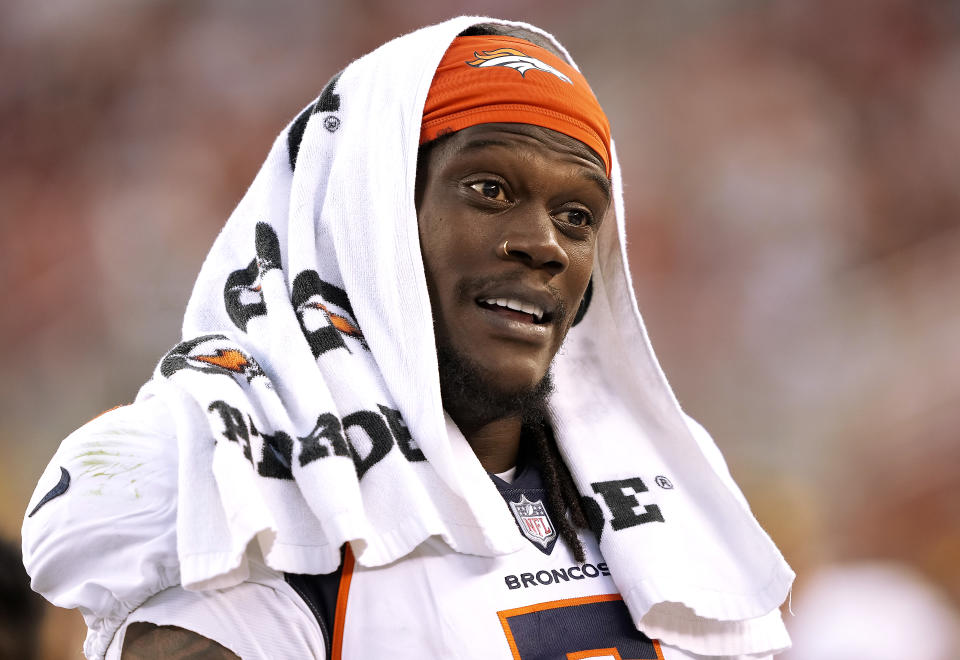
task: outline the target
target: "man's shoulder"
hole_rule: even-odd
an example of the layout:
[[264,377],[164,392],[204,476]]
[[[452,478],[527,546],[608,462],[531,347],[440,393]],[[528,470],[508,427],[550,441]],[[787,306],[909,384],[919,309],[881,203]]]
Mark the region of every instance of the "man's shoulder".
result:
[[36,517],[42,517],[58,507],[55,499],[64,498],[71,503],[66,507],[73,511],[85,501],[94,510],[108,509],[121,502],[134,500],[140,509],[150,504],[150,494],[163,499],[176,487],[177,446],[175,428],[166,408],[159,399],[152,398],[112,409],[94,418],[69,435],[61,444],[41,477],[27,512],[27,522]]
[[177,446],[174,426],[164,406],[156,400],[149,399],[103,413],[66,437],[39,480],[28,506],[22,531],[24,564],[32,579],[32,587],[58,606],[81,609],[89,623],[117,616],[131,603],[138,603],[158,591],[179,582],[176,542],[177,482]]

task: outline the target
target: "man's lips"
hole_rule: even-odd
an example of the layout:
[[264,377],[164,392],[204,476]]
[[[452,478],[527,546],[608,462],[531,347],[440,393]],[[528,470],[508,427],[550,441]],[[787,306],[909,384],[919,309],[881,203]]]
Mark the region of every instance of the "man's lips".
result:
[[564,305],[558,293],[550,289],[531,286],[512,281],[482,287],[473,297],[475,304],[483,309],[491,311],[506,318],[538,325],[552,324],[557,318],[563,318]]
[[488,335],[491,337],[540,346],[548,344],[553,336],[555,327],[553,323],[534,322],[533,315],[498,306],[489,306],[478,303],[474,307],[478,315],[471,318],[468,322],[473,328],[482,334],[476,336]]
[[489,305],[482,303],[478,303],[480,308],[492,314],[496,314],[497,316],[515,323],[519,323],[536,327],[545,326],[546,324],[537,321],[533,315],[504,307]]
[[480,289],[480,293],[473,295],[474,308],[479,312],[479,323],[494,335],[503,339],[541,346],[552,342],[564,317],[564,306],[558,292],[545,288],[527,285],[515,280]]
[[517,320],[531,322],[538,324],[546,322],[546,310],[534,303],[515,298],[490,297],[476,300],[477,304],[484,308],[503,314],[510,318],[516,318]]

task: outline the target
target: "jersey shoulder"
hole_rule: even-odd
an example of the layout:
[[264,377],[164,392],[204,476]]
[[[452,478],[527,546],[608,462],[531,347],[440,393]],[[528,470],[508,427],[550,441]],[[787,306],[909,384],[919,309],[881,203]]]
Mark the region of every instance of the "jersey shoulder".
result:
[[80,610],[89,627],[88,643],[106,645],[100,636],[110,636],[129,611],[155,593],[180,582],[176,546],[177,478],[177,446],[175,428],[164,404],[158,398],[150,398],[106,412],[67,436],[41,476],[29,503],[22,531],[24,564],[31,577],[33,589],[60,607]]

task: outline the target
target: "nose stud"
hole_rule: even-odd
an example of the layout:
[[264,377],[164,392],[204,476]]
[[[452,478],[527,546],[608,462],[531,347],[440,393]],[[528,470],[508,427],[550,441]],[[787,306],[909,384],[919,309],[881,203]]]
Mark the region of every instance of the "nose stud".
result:
[[508,240],[505,240],[502,246],[501,247],[503,253],[505,257],[509,257]]

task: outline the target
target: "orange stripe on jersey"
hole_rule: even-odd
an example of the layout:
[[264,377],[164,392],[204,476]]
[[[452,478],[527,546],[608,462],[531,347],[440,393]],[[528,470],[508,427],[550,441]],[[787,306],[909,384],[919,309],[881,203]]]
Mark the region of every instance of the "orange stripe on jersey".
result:
[[331,660],[340,660],[342,655],[343,637],[345,625],[345,617],[350,586],[355,560],[349,542],[345,546],[341,577],[337,597],[334,619],[334,625],[331,655]]
[[515,660],[521,660],[518,648],[507,619],[503,612],[497,612],[506,638],[511,651],[512,658]]
[[611,657],[615,660],[623,660],[616,648],[607,648],[603,649],[598,649],[567,653],[566,658],[568,660],[588,660],[592,658],[601,658]]
[[658,660],[664,660],[664,658],[659,640],[653,639],[655,640],[651,640],[656,651]]
[[[606,649],[599,649],[568,653],[566,657],[567,660],[588,660],[592,658],[601,658],[609,656],[617,660],[623,660],[616,648],[610,648]],[[659,640],[651,640],[657,655],[657,660],[664,660],[664,658]]]
[[519,615],[551,609],[574,606],[599,602],[622,600],[621,594],[603,594],[598,595],[565,599],[544,602],[522,607],[498,612],[502,621],[509,617]]

